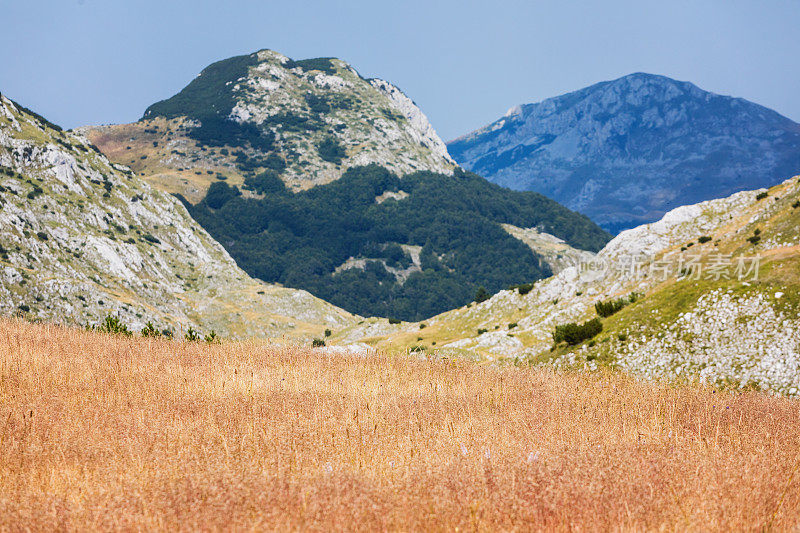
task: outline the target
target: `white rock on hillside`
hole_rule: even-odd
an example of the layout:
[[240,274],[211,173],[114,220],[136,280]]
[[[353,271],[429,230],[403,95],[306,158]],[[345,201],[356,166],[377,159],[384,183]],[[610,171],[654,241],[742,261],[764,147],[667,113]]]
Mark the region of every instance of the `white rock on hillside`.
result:
[[85,325],[98,322],[108,314],[117,315],[133,329],[139,329],[149,320],[159,327],[212,329],[224,336],[239,337],[287,336],[301,340],[319,334],[326,327],[342,327],[356,318],[302,291],[275,287],[253,280],[238,268],[227,252],[190,218],[184,206],[173,196],[156,191],[124,168],[113,166],[81,137],[56,130],[16,108],[10,100],[0,96],[0,280],[0,310],[5,316],[22,311],[32,318]]

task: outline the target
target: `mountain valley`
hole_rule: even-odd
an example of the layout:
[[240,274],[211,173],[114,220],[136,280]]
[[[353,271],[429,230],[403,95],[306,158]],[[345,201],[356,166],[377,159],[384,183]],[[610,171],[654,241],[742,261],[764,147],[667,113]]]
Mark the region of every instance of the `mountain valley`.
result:
[[[454,165],[431,128],[407,107],[395,126],[407,136],[377,135],[353,149],[350,127],[378,122],[368,106],[341,120],[345,127],[325,129],[331,118],[323,113],[314,120],[320,132],[349,147],[338,162],[329,166],[320,143],[305,146],[292,118],[270,119],[246,98],[210,105],[200,97],[224,87],[268,87],[254,102],[295,102],[278,87],[244,78],[224,79],[218,63],[204,71],[209,88],[195,81],[176,97],[152,106],[139,124],[80,129],[71,134],[2,96],[0,149],[3,288],[0,303],[5,311],[41,320],[91,325],[113,315],[137,332],[151,322],[158,331],[214,331],[228,338],[273,338],[316,343],[331,351],[406,350],[432,358],[464,357],[501,364],[530,364],[582,369],[615,368],[653,379],[698,381],[724,387],[751,388],[793,396],[800,392],[799,266],[800,178],[675,208],[658,220],[626,230],[613,239],[592,222],[540,194],[506,189]],[[354,69],[335,59],[298,61],[262,51],[250,57],[247,69],[276,76],[275,60],[295,76],[322,76],[326,83],[309,101],[336,100],[327,90],[356,82]],[[114,135],[129,135],[138,171],[108,160],[88,139],[100,139],[109,152],[116,155]],[[392,149],[408,154],[411,133],[427,132],[416,160],[425,162],[421,169],[402,158],[391,164]],[[192,146],[192,166],[160,172],[172,163],[165,147]],[[175,109],[213,109],[222,115],[177,115]],[[361,80],[375,90],[392,91],[382,82]],[[317,166],[313,179],[302,181],[307,166]],[[721,105],[749,108],[750,104],[725,100]],[[791,126],[775,139],[791,139]],[[196,178],[183,180],[187,167]],[[363,154],[385,154],[372,161]]]
[[[180,197],[193,217],[224,247],[247,273],[265,281],[306,290],[352,313],[416,321],[465,304],[482,291],[492,294],[508,286],[544,278],[568,264],[566,249],[597,252],[610,236],[589,220],[536,193],[509,191],[457,167],[423,113],[398,88],[382,80],[362,78],[353,67],[335,57],[296,61],[267,49],[252,54],[228,59],[210,65],[177,95],[149,107],[137,124],[79,128],[115,162],[127,165],[155,187]],[[523,238],[524,234],[544,234],[544,239]]]

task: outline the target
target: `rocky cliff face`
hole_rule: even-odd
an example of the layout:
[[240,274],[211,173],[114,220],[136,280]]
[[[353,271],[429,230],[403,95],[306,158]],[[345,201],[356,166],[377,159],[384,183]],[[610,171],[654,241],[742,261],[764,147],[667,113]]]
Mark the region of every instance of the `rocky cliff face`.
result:
[[153,189],[126,168],[112,164],[82,137],[70,134],[0,96],[0,310],[5,314],[22,313],[30,318],[84,325],[96,323],[111,313],[138,330],[149,320],[160,328],[173,328],[178,334],[189,327],[233,337],[289,336],[297,339],[318,335],[326,327],[339,327],[349,323],[354,317],[301,291],[276,287],[253,280],[240,270],[224,249],[190,218],[182,204],[171,196]]
[[328,58],[294,61],[276,52],[264,50],[250,55],[232,58],[210,65],[180,93],[147,109],[141,121],[136,124],[85,128],[86,135],[116,162],[125,164],[163,190],[181,193],[194,203],[200,199],[210,183],[220,176],[239,186],[246,176],[269,170],[276,172],[291,190],[300,190],[337,180],[348,168],[376,163],[401,175],[420,170],[450,173],[456,167],[446,147],[418,107],[396,87],[383,80],[362,78],[353,67],[338,59]]
[[768,109],[745,100],[708,93],[689,83],[658,76],[638,73],[537,103],[512,108],[502,119],[448,144],[451,155],[463,166],[499,184],[521,190],[536,190],[586,215],[611,232],[658,220],[665,212],[679,206],[732,194],[736,191],[770,186],[800,170],[800,125]]

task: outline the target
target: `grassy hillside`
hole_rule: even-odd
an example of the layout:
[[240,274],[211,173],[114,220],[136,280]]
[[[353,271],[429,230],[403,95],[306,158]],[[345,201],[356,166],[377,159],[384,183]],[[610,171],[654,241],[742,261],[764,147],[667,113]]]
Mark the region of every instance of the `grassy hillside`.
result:
[[[409,348],[443,356],[461,355],[481,359],[549,364],[580,369],[619,368],[645,377],[675,381],[696,381],[740,389],[751,388],[795,396],[800,393],[800,246],[800,179],[796,177],[768,190],[746,191],[730,197],[676,209],[659,222],[623,232],[600,251],[592,264],[602,270],[567,269],[551,278],[517,289],[503,291],[483,303],[469,305],[421,322],[393,325],[375,319],[339,332],[336,342],[346,343],[358,339],[382,347]],[[555,328],[572,323],[578,325],[599,318],[603,331],[572,344],[554,342]],[[599,316],[595,304],[621,301],[626,305],[606,316]],[[631,271],[632,259],[639,264],[638,274]],[[758,257],[758,275],[751,271]]]
[[336,328],[353,322],[356,318],[302,291],[281,288],[255,281],[239,269],[224,249],[193,221],[183,206],[174,197],[155,190],[124,167],[114,165],[82,137],[65,132],[0,95],[0,310],[4,314],[22,313],[32,319],[85,325],[96,323],[111,314],[138,330],[151,320],[158,329],[169,329],[179,334],[190,327],[234,337],[287,335],[301,340],[321,335],[326,328]]
[[700,387],[655,385],[612,374],[581,375],[528,368],[502,368],[394,355],[341,355],[330,350],[268,349],[248,343],[212,345],[125,338],[8,320],[0,321],[0,389],[4,408],[0,452],[0,529],[177,530],[330,529],[385,530],[610,530],[789,530],[796,526],[800,502],[798,402],[752,393],[720,393]]
[[420,171],[400,178],[385,169],[374,165],[349,169],[338,181],[296,193],[287,191],[280,180],[267,173],[245,181],[245,185],[259,194],[259,198],[246,198],[239,189],[223,182],[214,184],[201,204],[187,206],[193,217],[226,247],[238,264],[252,276],[302,289],[355,313],[416,321],[468,303],[482,287],[490,294],[515,284],[533,281],[551,275],[550,264],[519,239],[508,233],[503,224],[539,229],[562,239],[572,246],[596,251],[607,241],[608,235],[587,219],[536,193],[514,192],[492,184],[475,175],[458,170],[451,176]]

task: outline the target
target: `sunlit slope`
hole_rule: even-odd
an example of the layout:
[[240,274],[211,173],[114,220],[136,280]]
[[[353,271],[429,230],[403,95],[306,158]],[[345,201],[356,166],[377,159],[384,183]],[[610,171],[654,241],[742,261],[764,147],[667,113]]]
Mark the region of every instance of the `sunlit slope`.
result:
[[148,108],[139,122],[132,124],[91,127],[81,130],[115,162],[126,164],[161,190],[180,193],[194,203],[202,199],[208,186],[221,176],[234,185],[241,185],[248,175],[269,170],[278,172],[290,190],[300,190],[336,180],[349,168],[374,163],[400,174],[423,170],[450,173],[456,166],[427,118],[411,99],[393,85],[383,80],[362,78],[352,66],[337,58],[320,58],[295,61],[272,50],[261,50],[252,54],[225,59],[208,66],[179,93]]
[[4,98],[0,102],[0,187],[0,308],[5,315],[20,312],[34,319],[80,324],[92,324],[112,313],[137,330],[150,320],[159,328],[214,330],[224,336],[243,337],[288,336],[304,338],[319,336],[324,329],[349,323],[354,317],[302,291],[286,289],[255,281],[239,269],[224,249],[193,221],[178,200],[149,186],[126,168],[112,164],[83,138],[66,132]]
[[[647,376],[671,379],[701,379],[713,383],[755,387],[796,395],[800,386],[800,187],[797,176],[767,190],[741,192],[730,197],[676,209],[659,221],[624,232],[610,242],[586,268],[570,268],[529,288],[503,291],[489,300],[445,313],[422,323],[389,324],[375,319],[342,335],[342,343],[361,336],[378,346],[395,346],[483,358],[541,362],[592,368],[604,364]],[[603,332],[578,343],[554,345],[553,334],[557,326],[573,322],[580,324],[596,317],[601,319]],[[607,317],[597,317],[596,303],[624,299],[625,307]]]

